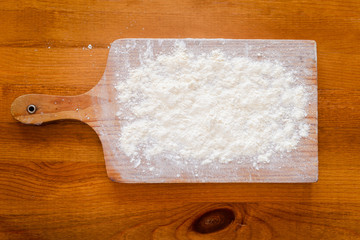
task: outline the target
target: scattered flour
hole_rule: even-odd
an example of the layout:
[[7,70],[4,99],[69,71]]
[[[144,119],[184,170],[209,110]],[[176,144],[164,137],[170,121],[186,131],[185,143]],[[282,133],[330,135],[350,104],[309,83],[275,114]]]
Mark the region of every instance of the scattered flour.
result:
[[244,157],[252,159],[254,167],[261,163],[268,163],[274,153],[289,152],[294,150],[302,137],[307,137],[309,133],[309,126],[305,121],[308,98],[306,88],[297,82],[295,76],[279,63],[268,61],[258,61],[248,58],[226,56],[221,50],[214,50],[209,53],[196,56],[183,45],[179,45],[171,54],[161,54],[144,60],[141,66],[130,70],[128,80],[119,82],[116,86],[118,93],[117,101],[123,106],[123,110],[117,113],[118,119],[125,119],[122,124],[121,133],[118,145],[133,161],[141,159],[149,160],[160,157],[181,160],[189,160],[204,164],[210,164],[215,162],[226,163]]

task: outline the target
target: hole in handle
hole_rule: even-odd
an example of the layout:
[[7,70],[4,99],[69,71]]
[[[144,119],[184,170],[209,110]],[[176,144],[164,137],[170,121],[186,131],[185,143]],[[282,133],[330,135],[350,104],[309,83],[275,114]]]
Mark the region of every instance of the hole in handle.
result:
[[30,114],[32,114],[36,112],[36,106],[32,104],[31,104],[27,106],[27,112]]

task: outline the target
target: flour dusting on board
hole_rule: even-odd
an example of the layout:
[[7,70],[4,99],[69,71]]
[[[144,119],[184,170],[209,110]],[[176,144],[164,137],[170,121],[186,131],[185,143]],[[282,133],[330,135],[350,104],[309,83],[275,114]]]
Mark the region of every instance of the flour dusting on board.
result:
[[[117,145],[131,160],[136,168],[141,164],[148,166],[148,171],[156,171],[156,163],[159,158],[164,165],[175,162],[181,167],[190,163],[197,167],[213,164],[217,169],[219,164],[225,164],[235,161],[240,162],[249,160],[255,169],[269,163],[274,155],[280,156],[296,149],[301,139],[308,137],[310,126],[306,121],[309,92],[306,86],[298,79],[294,71],[290,71],[281,63],[269,59],[256,59],[248,56],[232,54],[216,47],[201,53],[189,50],[183,41],[175,41],[171,51],[154,54],[151,45],[147,46],[139,60],[140,65],[129,69],[127,78],[116,83],[117,101],[122,107],[116,114],[121,123],[121,129]],[[199,174],[193,169],[194,177]],[[132,48],[129,44],[126,48]]]

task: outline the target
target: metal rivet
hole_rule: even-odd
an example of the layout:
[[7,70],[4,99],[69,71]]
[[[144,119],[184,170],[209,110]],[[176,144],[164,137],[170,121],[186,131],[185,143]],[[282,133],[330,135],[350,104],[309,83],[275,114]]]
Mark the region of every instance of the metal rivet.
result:
[[27,106],[27,112],[30,114],[34,114],[36,111],[36,106],[32,104],[31,104]]

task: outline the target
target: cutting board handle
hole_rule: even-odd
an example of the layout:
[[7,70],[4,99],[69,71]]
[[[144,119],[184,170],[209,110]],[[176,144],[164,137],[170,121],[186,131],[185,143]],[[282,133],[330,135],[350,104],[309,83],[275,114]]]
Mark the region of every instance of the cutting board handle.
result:
[[19,121],[26,124],[32,124],[39,125],[46,122],[64,119],[71,119],[82,120],[88,118],[89,111],[91,111],[91,102],[92,104],[91,96],[85,93],[85,94],[73,96],[58,96],[37,94],[33,94],[23,95],[15,99],[12,104],[11,108],[11,112],[14,118]]

